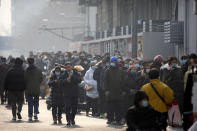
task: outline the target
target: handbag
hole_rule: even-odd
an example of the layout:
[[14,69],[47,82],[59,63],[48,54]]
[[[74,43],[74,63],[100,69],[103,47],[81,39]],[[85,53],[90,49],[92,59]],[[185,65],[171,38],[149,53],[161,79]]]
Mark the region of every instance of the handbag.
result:
[[87,91],[91,91],[94,87],[95,86],[91,85],[86,84],[84,89]]

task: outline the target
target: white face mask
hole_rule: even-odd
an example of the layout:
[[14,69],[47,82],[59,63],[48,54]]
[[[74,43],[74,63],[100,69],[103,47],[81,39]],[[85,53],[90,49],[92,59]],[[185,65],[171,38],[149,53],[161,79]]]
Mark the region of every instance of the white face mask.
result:
[[109,64],[113,67],[115,67],[117,65],[114,63]]
[[144,100],[141,105],[143,107],[148,107],[149,104],[147,100]]

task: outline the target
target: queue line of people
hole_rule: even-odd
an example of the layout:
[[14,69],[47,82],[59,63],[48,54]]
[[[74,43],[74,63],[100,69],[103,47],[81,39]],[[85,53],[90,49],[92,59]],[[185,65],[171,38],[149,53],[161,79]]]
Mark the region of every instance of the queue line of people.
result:
[[[62,124],[62,112],[66,113],[67,126],[75,125],[75,118],[79,101],[86,101],[86,115],[89,116],[90,108],[92,108],[92,116],[104,118],[106,112],[107,114],[107,124],[123,125],[126,119],[128,127],[128,131],[137,130],[166,130],[168,115],[168,106],[173,103],[174,100],[178,101],[179,109],[184,122],[183,124],[184,130],[189,129],[193,123],[190,118],[195,116],[192,111],[195,106],[195,102],[191,103],[191,99],[196,95],[192,90],[195,85],[195,67],[197,63],[197,58],[196,54],[192,54],[189,56],[183,56],[180,61],[175,57],[169,57],[167,61],[164,61],[163,57],[159,55],[155,57],[153,61],[147,62],[141,62],[137,60],[126,59],[125,62],[121,56],[115,56],[110,58],[109,53],[102,57],[100,56],[93,57],[84,53],[77,54],[76,52],[70,59],[66,59],[66,64],[63,63],[59,63],[53,66],[50,70],[48,69],[50,76],[48,84],[51,89],[52,107],[52,115],[54,124]],[[8,91],[10,96],[17,98],[18,99],[10,99],[14,121],[16,115],[21,119],[20,113],[22,109],[22,104],[24,100],[20,96],[26,92],[26,98],[28,102],[29,111],[29,120],[31,120],[33,113],[32,107],[34,106],[34,118],[37,119],[39,103],[39,86],[43,79],[41,71],[34,64],[34,60],[31,56],[27,61],[29,65],[26,70],[24,68],[23,61],[19,58],[15,59],[15,63],[8,70],[8,72],[5,78],[5,90]],[[20,83],[20,93],[16,93],[11,88]],[[82,72],[72,68],[76,65],[80,65],[85,68]],[[15,79],[11,80],[18,75],[18,81]],[[150,124],[151,121],[155,121],[154,124]],[[144,114],[150,114],[145,117],[144,118]],[[16,109],[16,104],[18,104],[18,109]],[[18,84],[9,84],[15,82]],[[24,77],[24,81],[20,80]],[[85,94],[81,93],[85,90]],[[1,65],[6,64],[2,62]],[[83,86],[79,87],[82,83]],[[63,66],[57,65],[62,64]]]

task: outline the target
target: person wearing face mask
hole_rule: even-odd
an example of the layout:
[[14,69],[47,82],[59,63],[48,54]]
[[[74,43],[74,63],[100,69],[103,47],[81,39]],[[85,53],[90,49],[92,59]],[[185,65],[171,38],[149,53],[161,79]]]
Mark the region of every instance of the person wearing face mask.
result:
[[181,69],[182,68],[178,66],[178,59],[176,57],[172,57],[170,58],[168,63],[169,63],[170,70],[169,70],[167,75],[166,76],[164,83],[168,85],[174,92],[175,101],[176,99],[178,102],[179,107],[181,114],[183,111],[183,105],[184,89],[184,78],[183,73]]
[[150,82],[148,74],[150,71],[150,64],[151,66],[150,62],[145,62],[144,64],[144,68],[143,69],[140,73],[139,78],[138,76],[139,86],[140,88],[144,85]]
[[[128,70],[127,74],[126,75],[125,84],[124,88],[126,89],[124,89],[126,93],[124,97],[124,112],[122,113],[127,113],[125,112],[129,109],[128,108],[134,105],[134,100],[135,94],[140,88],[139,84],[140,85],[138,78],[139,73],[137,73],[137,67],[134,65],[132,65]],[[126,114],[124,114],[125,117]]]
[[159,80],[159,72],[157,68],[152,68],[149,73],[150,83],[147,84],[142,87],[141,90],[145,92],[148,97],[149,101],[149,103],[153,108],[155,110],[160,113],[160,119],[160,123],[162,123],[163,124],[159,127],[162,129],[166,131],[167,125],[168,112],[168,108],[167,105],[172,104],[172,103],[174,99],[174,93],[172,89],[170,88],[165,84]]
[[64,101],[67,124],[67,126],[75,125],[75,116],[77,112],[78,103],[79,91],[79,83],[81,83],[81,77],[77,70],[73,69],[71,62],[67,62],[65,65],[65,69],[66,69],[60,77],[60,85],[62,86],[63,90]]
[[52,113],[54,124],[57,124],[57,120],[59,124],[62,124],[62,120],[61,122],[63,109],[64,104],[63,97],[63,89],[60,85],[60,77],[62,74],[61,67],[57,66],[56,66],[54,71],[52,73],[49,79],[49,80],[48,84],[51,89],[51,93],[50,96],[51,94],[52,109]]
[[91,107],[92,109],[92,116],[95,117],[98,115],[97,106],[99,94],[98,95],[97,85],[97,81],[93,79],[93,75],[95,70],[96,70],[97,66],[96,65],[96,61],[91,61],[90,65],[91,65],[90,69],[87,71],[84,77],[84,81],[86,85],[87,83],[87,86],[92,86],[92,89],[88,89],[90,90],[85,89],[86,91],[86,100],[87,102],[86,115],[89,116],[89,112]]
[[104,88],[106,97],[107,105],[107,120],[108,118],[107,124],[111,124],[122,125],[121,121],[122,119],[122,114],[123,106],[122,108],[124,95],[125,94],[124,89],[124,83],[125,77],[124,73],[121,68],[116,64],[118,64],[118,60],[117,57],[112,57],[110,61],[110,67],[105,71],[104,80]]
[[106,65],[106,62],[107,64],[109,60],[108,58],[104,58],[101,63],[98,64],[98,67],[94,72],[93,78],[97,81],[98,93],[99,93],[98,104],[98,113],[100,114],[100,118],[104,118],[104,113],[106,113],[106,102],[105,98],[104,83],[104,74],[106,70],[107,70],[109,66]]
[[159,125],[157,124],[158,112],[157,112],[149,105],[148,100],[148,96],[142,91],[137,91],[137,93],[135,95],[134,105],[129,108],[127,112],[126,118],[127,124],[128,127],[126,131],[160,131],[160,129],[158,129]]

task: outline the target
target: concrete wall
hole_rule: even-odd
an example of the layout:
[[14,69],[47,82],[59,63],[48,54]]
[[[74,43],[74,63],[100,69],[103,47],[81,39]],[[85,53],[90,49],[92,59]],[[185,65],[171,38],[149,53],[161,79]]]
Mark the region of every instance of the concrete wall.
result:
[[180,21],[184,21],[185,28],[184,39],[184,45],[180,45],[180,48],[185,50],[184,51],[183,53],[182,51],[182,55],[186,54],[195,53],[197,52],[197,15],[194,15],[193,12],[193,0],[179,0],[178,3],[178,20]]

